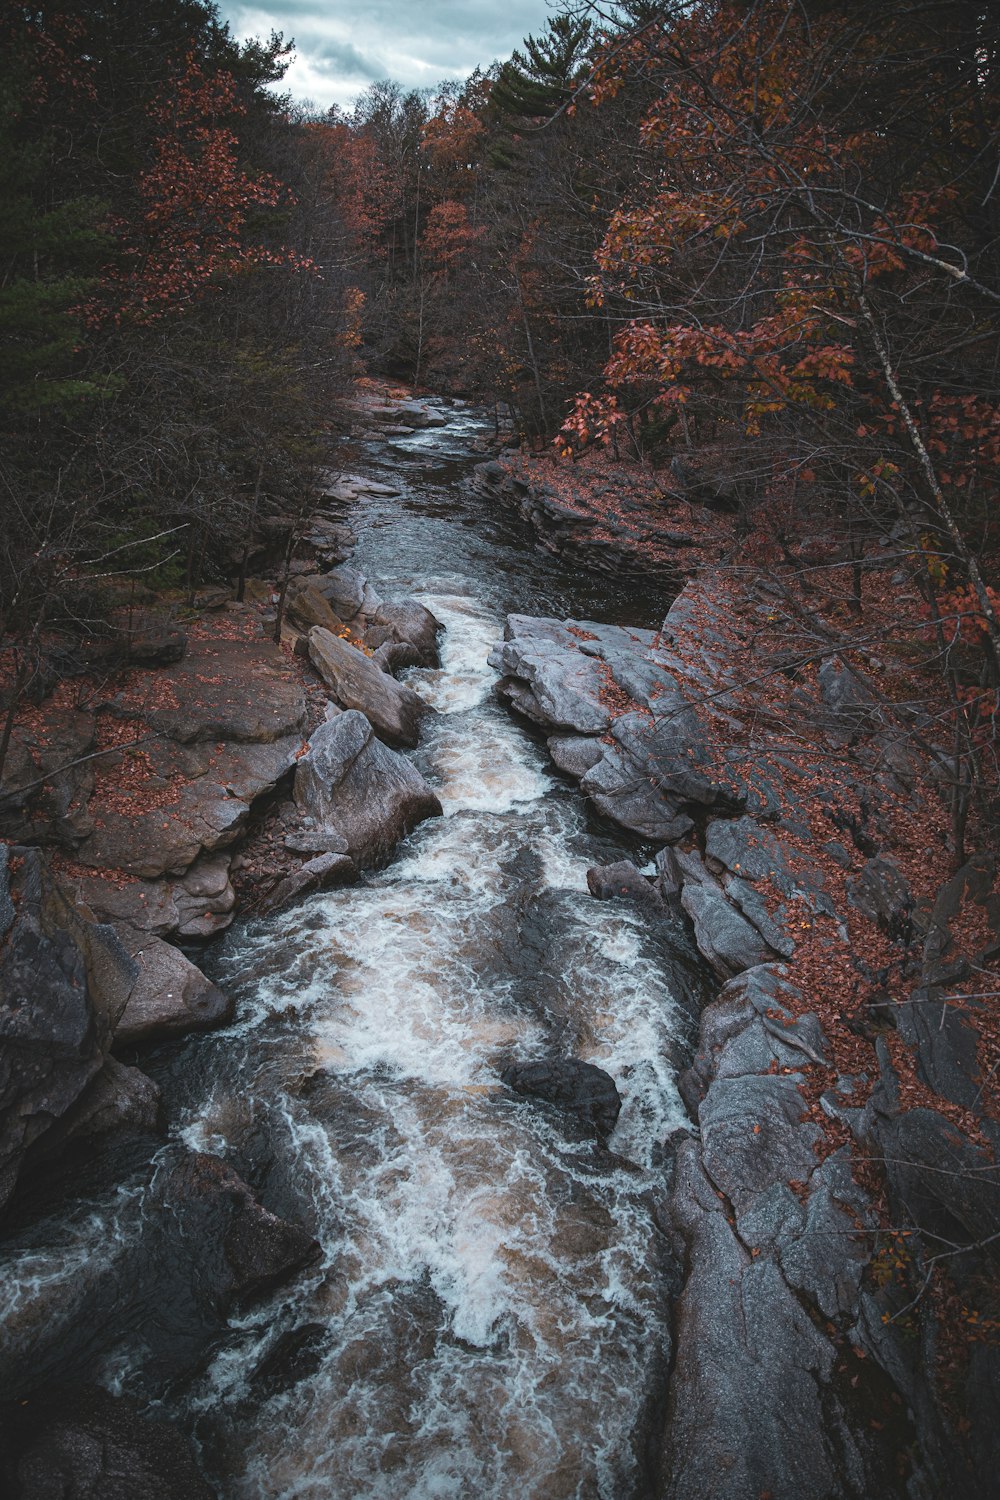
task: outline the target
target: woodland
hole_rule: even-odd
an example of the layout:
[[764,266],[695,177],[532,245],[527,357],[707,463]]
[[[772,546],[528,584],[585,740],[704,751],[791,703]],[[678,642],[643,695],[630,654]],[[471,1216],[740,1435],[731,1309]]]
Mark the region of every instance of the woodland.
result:
[[[292,44],[280,35],[237,43],[210,0],[6,0],[0,7],[0,731],[0,832],[70,862],[80,846],[47,804],[17,819],[56,772],[23,746],[65,687],[172,660],[147,639],[150,618],[212,594],[252,605],[255,569],[268,554],[267,631],[292,660],[286,612],[334,451],[372,391],[470,403],[493,428],[482,481],[497,506],[514,504],[568,568],[603,566],[687,600],[652,638],[696,694],[705,734],[683,748],[701,788],[661,760],[646,767],[671,810],[656,890],[691,916],[754,880],[710,831],[749,809],[782,843],[766,878],[809,870],[780,913],[795,941],[774,937],[778,900],[753,908],[763,954],[740,962],[698,945],[722,982],[795,953],[788,990],[755,1002],[762,1027],[822,1036],[768,1066],[770,1083],[801,1066],[802,1119],[823,1136],[822,1163],[845,1151],[864,1199],[865,1284],[882,1311],[862,1336],[835,1312],[796,1314],[795,1337],[829,1339],[845,1403],[866,1402],[859,1464],[894,1496],[945,1494],[943,1474],[959,1463],[969,1495],[992,1492],[1000,1353],[998,1146],[1000,1131],[1000,227],[1000,11],[981,0],[566,0],[509,59],[426,91],[373,82],[350,109],[317,110],[282,91]],[[612,752],[618,719],[659,722],[655,687],[607,658],[594,700],[609,722],[586,749]],[[675,1443],[703,1399],[692,1338],[676,1361]],[[713,1087],[706,1043],[688,1070],[694,1118]],[[511,627],[501,653],[508,687],[530,654]],[[571,624],[559,650],[600,655],[598,635]],[[694,1500],[726,1492],[694,1478],[654,1492]],[[764,812],[753,801],[756,772],[784,788]],[[863,1078],[851,1109],[828,1102],[843,1078]],[[896,1114],[925,1124],[931,1145],[906,1136]],[[782,1500],[805,1493],[792,1473],[777,1482]],[[555,746],[566,724],[534,715]],[[254,866],[247,865],[239,895],[252,903]],[[956,1184],[931,1199],[929,1172]],[[789,1177],[789,1194],[806,1204],[808,1183]],[[750,764],[738,798],[725,777]]]

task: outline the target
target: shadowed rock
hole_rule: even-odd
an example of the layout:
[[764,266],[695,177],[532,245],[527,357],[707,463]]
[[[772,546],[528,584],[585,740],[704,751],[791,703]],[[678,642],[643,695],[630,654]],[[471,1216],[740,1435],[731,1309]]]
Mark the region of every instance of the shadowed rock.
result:
[[8,1500],[141,1500],[212,1500],[213,1491],[200,1473],[187,1439],[165,1422],[144,1417],[138,1403],[126,1397],[116,1397],[96,1385],[53,1386],[32,1397],[0,1408],[0,1443],[5,1455],[0,1461],[0,1474]]
[[103,1070],[112,1035],[135,981],[137,968],[111,929],[85,920],[70,904],[52,880],[40,851],[0,845],[0,1168],[0,1207],[12,1193],[27,1150],[58,1122],[64,1121],[64,1135],[68,1133],[66,1117]]

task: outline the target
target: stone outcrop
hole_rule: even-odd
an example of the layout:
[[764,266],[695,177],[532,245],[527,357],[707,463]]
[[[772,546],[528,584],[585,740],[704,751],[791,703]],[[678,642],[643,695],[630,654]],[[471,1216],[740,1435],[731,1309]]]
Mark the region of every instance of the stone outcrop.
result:
[[308,753],[296,764],[294,797],[301,814],[312,819],[317,830],[337,836],[356,865],[364,867],[383,863],[401,838],[425,818],[441,814],[440,800],[413,765],[402,756],[381,743],[365,716],[356,710],[339,713],[318,728],[309,741]]
[[588,622],[561,622],[511,614],[507,619],[504,642],[495,648],[489,661],[502,674],[499,692],[508,703],[550,735],[549,747],[556,765],[574,777],[599,810],[630,831],[657,842],[674,842],[685,837],[707,813],[733,812],[741,803],[732,779],[717,773],[704,727],[690,703],[690,680],[661,644],[660,633]]
[[133,1070],[107,1064],[113,1036],[137,978],[137,967],[111,928],[90,922],[68,900],[51,878],[40,850],[0,845],[0,1207],[11,1196],[28,1152],[79,1135],[91,1135],[122,1124],[146,1126],[157,1108],[154,1087]]

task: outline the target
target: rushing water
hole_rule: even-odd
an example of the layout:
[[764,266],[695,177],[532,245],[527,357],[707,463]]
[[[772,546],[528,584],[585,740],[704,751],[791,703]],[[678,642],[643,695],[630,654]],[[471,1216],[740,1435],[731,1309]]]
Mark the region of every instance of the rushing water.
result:
[[[316,896],[273,918],[235,926],[213,952],[212,975],[237,997],[237,1021],[226,1031],[165,1049],[147,1062],[172,1101],[172,1142],[230,1159],[275,1210],[306,1223],[322,1244],[322,1259],[294,1283],[235,1319],[195,1362],[178,1355],[162,1302],[165,1273],[136,1252],[148,1230],[146,1171],[66,1205],[16,1238],[0,1294],[0,1310],[19,1348],[37,1340],[44,1374],[83,1373],[155,1401],[195,1435],[220,1494],[242,1500],[430,1500],[434,1497],[626,1497],[646,1492],[646,1438],[666,1365],[669,1262],[657,1221],[665,1143],[683,1119],[672,1070],[684,996],[699,974],[681,931],[654,931],[630,905],[591,899],[585,869],[631,851],[588,814],[580,796],[549,769],[543,748],[497,704],[487,656],[509,608],[649,620],[600,584],[574,589],[519,533],[460,488],[476,423],[459,415],[449,426],[368,455],[405,482],[404,496],[358,506],[359,563],[387,596],[412,592],[445,624],[441,669],[409,672],[407,681],[438,710],[415,758],[440,795],[445,816],[421,825],[387,868],[355,887]],[[505,1062],[554,1052],[595,1061],[616,1079],[624,1104],[606,1153],[553,1113],[512,1097],[498,1080]]]

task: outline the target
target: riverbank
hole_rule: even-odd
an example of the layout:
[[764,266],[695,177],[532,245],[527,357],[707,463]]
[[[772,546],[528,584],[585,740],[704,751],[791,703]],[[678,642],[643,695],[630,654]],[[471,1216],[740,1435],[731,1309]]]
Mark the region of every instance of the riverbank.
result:
[[[662,1494],[694,1500],[717,1494],[946,1494],[960,1472],[966,1493],[989,1494],[997,1458],[992,1410],[1000,1376],[995,1245],[1000,1228],[1000,1094],[997,1087],[1000,912],[988,791],[955,822],[961,768],[948,737],[948,695],[920,642],[915,558],[888,533],[845,569],[836,538],[817,537],[782,561],[763,538],[709,514],[700,541],[702,563],[656,631],[610,632],[598,623],[511,617],[494,661],[504,675],[500,692],[547,735],[550,755],[606,815],[663,844],[652,889],[633,867],[592,873],[596,892],[654,913],[682,909],[723,988],[702,1015],[698,1051],[680,1086],[698,1131],[678,1148],[670,1219],[684,1246],[686,1281],[676,1306],[675,1354],[663,1451]],[[578,564],[596,530],[595,566],[645,564],[657,526],[654,476],[645,474],[646,531],[608,501],[603,469],[508,459],[480,468],[480,483],[532,520],[543,544]],[[681,495],[662,497],[661,558],[690,573],[691,548],[668,549]],[[559,528],[570,493],[573,529]]]

